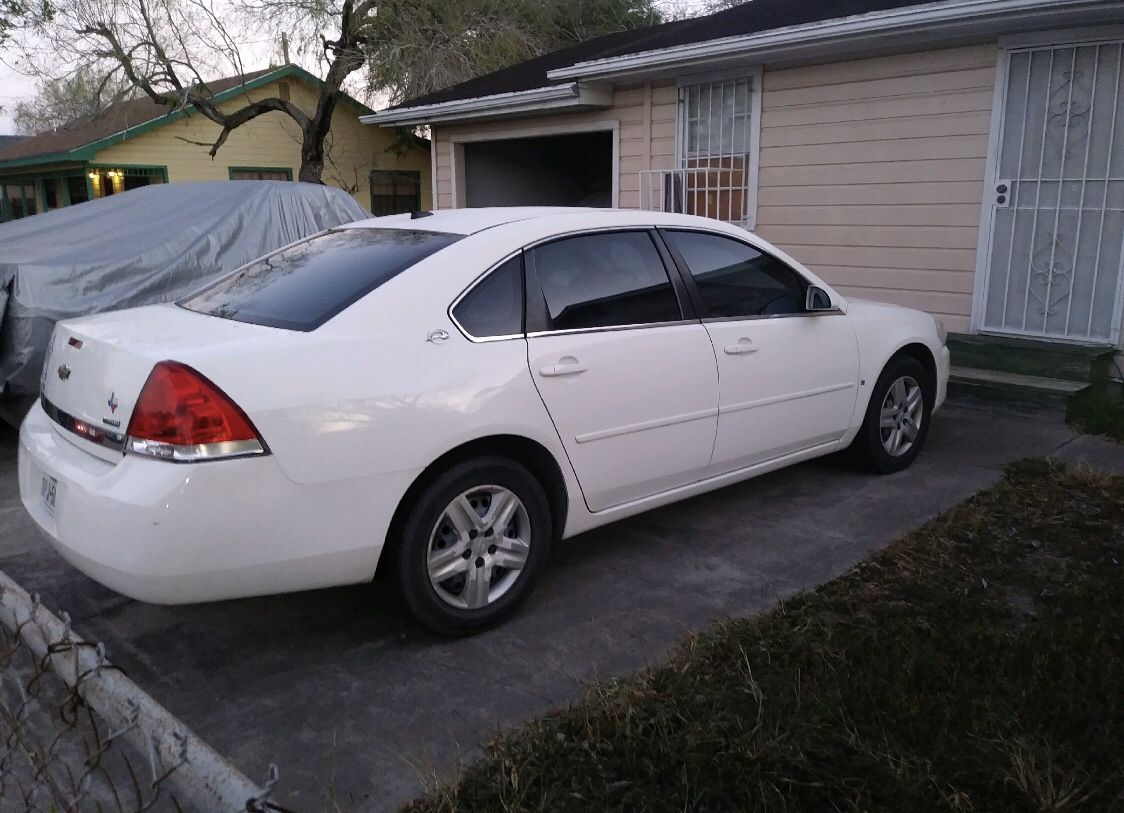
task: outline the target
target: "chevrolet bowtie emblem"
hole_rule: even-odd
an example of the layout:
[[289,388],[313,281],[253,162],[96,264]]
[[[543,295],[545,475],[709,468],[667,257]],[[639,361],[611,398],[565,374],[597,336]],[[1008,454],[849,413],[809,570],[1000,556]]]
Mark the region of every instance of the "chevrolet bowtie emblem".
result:
[[71,368],[66,364],[61,364],[57,371],[60,380],[64,381],[68,380],[71,374]]

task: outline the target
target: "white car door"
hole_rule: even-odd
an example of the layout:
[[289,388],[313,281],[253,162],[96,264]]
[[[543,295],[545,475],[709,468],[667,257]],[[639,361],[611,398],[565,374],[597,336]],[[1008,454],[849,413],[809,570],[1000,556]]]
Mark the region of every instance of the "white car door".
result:
[[649,230],[600,231],[567,237],[536,246],[527,252],[527,324],[529,369],[572,463],[590,511],[598,511],[701,479],[709,464],[715,439],[718,398],[717,363],[708,334],[697,318],[685,318],[683,306],[690,308],[681,278],[664,264],[671,262]]
[[782,261],[732,237],[706,232],[667,229],[660,231],[677,262],[683,268],[690,293],[711,337],[718,364],[720,385],[718,430],[712,466],[716,472],[733,470],[840,440],[850,425],[858,391],[859,362],[856,336],[845,314],[838,311],[805,312],[806,279]]

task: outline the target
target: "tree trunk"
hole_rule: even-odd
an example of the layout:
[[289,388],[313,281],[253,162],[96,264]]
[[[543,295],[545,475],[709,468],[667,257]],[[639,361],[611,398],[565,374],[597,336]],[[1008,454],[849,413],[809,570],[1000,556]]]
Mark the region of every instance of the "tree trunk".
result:
[[325,162],[325,140],[330,130],[332,117],[337,103],[337,92],[325,86],[322,90],[322,95],[318,103],[316,112],[304,129],[301,150],[301,166],[297,176],[300,182],[323,184],[322,178]]

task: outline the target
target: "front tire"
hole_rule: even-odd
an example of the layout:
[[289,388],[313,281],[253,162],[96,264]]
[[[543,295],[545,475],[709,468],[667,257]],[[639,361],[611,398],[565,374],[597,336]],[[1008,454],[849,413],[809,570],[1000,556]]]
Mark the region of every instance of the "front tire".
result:
[[486,457],[456,465],[429,484],[414,503],[405,520],[395,562],[398,584],[410,612],[422,625],[442,635],[465,635],[485,629],[506,617],[529,595],[545,567],[552,540],[550,507],[541,485],[526,469],[514,461],[499,457]]
[[907,356],[896,356],[887,364],[874,386],[863,423],[852,447],[857,456],[866,467],[878,473],[887,474],[903,470],[913,463],[923,446],[927,436],[935,394],[926,369],[917,359]]

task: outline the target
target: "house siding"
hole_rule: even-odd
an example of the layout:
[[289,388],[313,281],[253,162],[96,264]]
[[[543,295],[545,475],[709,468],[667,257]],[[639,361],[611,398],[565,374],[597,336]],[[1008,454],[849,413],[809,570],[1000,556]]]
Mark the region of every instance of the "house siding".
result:
[[[295,181],[300,167],[300,130],[290,118],[278,111],[263,115],[232,131],[213,159],[208,155],[208,146],[219,136],[220,128],[200,114],[195,113],[98,152],[93,162],[102,165],[150,165],[167,167],[169,181],[228,180],[230,167],[289,168]],[[373,169],[417,170],[421,173],[421,208],[432,206],[429,152],[414,145],[402,157],[387,149],[397,142],[392,131],[360,124],[355,109],[342,101],[337,107],[328,139],[329,157],[323,175],[323,182],[348,190],[363,208],[371,207],[369,172]],[[306,111],[315,111],[316,93],[301,81],[286,80],[292,101]],[[251,91],[246,95],[251,100],[279,95],[278,82]],[[245,105],[246,96],[239,96],[221,105],[225,113]]]
[[764,72],[757,232],[802,260],[843,293],[922,308],[944,318],[951,330],[969,329],[978,236],[998,50],[994,43]]
[[[921,308],[942,317],[953,331],[969,329],[978,237],[998,49],[993,43],[782,69],[765,68],[763,74],[756,231],[800,259],[843,293]],[[518,137],[521,130],[612,120],[619,121],[619,206],[629,208],[640,206],[639,171],[675,167],[677,88],[672,80],[618,88],[611,108],[564,115],[548,115],[434,128],[434,160],[439,207],[452,207],[454,139]]]

